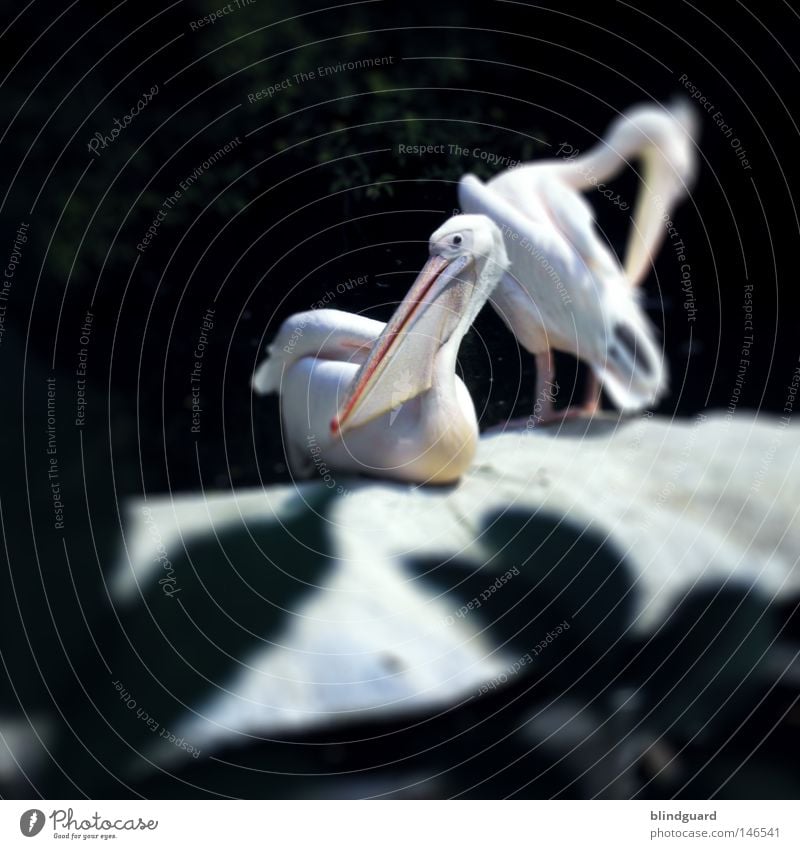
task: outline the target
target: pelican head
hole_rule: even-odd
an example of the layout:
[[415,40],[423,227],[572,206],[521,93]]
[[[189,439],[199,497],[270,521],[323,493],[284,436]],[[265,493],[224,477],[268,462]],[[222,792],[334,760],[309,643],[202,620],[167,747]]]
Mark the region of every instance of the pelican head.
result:
[[410,296],[428,269],[435,275],[441,271],[441,292],[454,288],[458,289],[462,309],[454,312],[454,317],[458,312],[460,323],[465,324],[465,331],[471,325],[481,308],[488,299],[503,273],[510,265],[502,235],[497,225],[488,216],[463,214],[452,217],[433,233],[429,241],[429,261],[409,294]]
[[[331,422],[331,434],[340,435],[377,417],[431,388],[437,356],[445,348],[451,354],[454,374],[455,357],[462,338],[489,297],[509,264],[501,232],[491,219],[483,215],[457,215],[447,221],[432,234],[429,241],[429,258],[416,280],[375,343],[369,356],[356,374],[336,415]],[[401,371],[413,379],[392,380],[391,375]]]

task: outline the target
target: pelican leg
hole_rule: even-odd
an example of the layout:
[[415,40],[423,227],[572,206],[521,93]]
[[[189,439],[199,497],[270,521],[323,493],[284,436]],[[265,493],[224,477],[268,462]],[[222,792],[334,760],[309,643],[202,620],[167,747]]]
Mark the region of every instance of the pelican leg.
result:
[[552,354],[549,349],[542,353],[535,354],[536,370],[536,392],[534,404],[534,410],[529,420],[531,425],[553,421],[557,413],[552,406],[559,388],[555,378],[555,368]]
[[600,383],[594,372],[590,372],[587,379],[583,409],[584,413],[589,416],[595,415],[602,409],[601,404],[601,396],[602,392]]
[[528,416],[511,419],[487,429],[485,434],[501,433],[506,431],[529,430],[535,427],[553,422],[561,419],[569,411],[555,411],[552,406],[558,391],[558,385],[555,379],[555,369],[552,355],[548,348],[545,352],[534,354],[536,365],[536,379],[534,408],[532,413]]
[[555,378],[555,369],[552,355],[549,351],[544,354],[536,355],[537,372],[536,389],[537,394],[533,413],[527,425],[546,425],[564,422],[565,420],[587,416],[592,417],[600,408],[601,386],[593,372],[589,374],[584,404],[574,404],[560,410],[555,410],[553,404],[559,390],[559,385]]
[[487,429],[484,434],[491,434],[524,429],[529,430],[536,427],[559,423],[569,419],[592,415],[599,409],[600,399],[600,385],[593,373],[589,376],[585,403],[581,405],[574,405],[558,410],[554,409],[554,403],[560,388],[555,378],[555,366],[553,357],[549,349],[545,352],[535,354],[536,370],[536,394],[533,411],[529,416],[512,419]]

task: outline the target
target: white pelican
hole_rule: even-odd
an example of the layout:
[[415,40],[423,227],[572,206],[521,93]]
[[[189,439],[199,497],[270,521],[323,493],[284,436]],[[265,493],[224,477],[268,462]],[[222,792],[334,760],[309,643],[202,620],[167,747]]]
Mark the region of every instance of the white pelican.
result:
[[469,465],[476,450],[479,432],[475,410],[467,388],[455,373],[457,355],[462,339],[509,264],[501,233],[489,218],[479,215],[459,215],[447,221],[430,237],[428,261],[388,324],[336,310],[319,309],[287,318],[269,349],[269,356],[254,373],[253,386],[258,393],[280,392],[282,424],[291,471],[302,474],[317,470],[329,477],[332,471],[358,472],[417,483],[448,483],[457,480]]
[[[538,419],[544,423],[567,414],[553,412],[555,377],[550,350],[566,351],[587,362],[591,369],[585,412],[593,412],[599,404],[599,380],[620,410],[633,411],[656,402],[667,389],[667,372],[651,326],[640,306],[634,286],[643,279],[666,231],[671,212],[693,181],[696,169],[695,143],[696,115],[687,102],[670,107],[638,106],[614,121],[605,139],[585,154],[566,160],[550,160],[505,170],[485,184],[470,174],[463,177],[458,188],[462,211],[489,215],[502,229],[511,264],[492,297],[492,303],[522,345],[536,357]],[[592,209],[580,193],[614,177],[635,157],[643,163],[642,183],[635,208],[624,269],[596,231]]]

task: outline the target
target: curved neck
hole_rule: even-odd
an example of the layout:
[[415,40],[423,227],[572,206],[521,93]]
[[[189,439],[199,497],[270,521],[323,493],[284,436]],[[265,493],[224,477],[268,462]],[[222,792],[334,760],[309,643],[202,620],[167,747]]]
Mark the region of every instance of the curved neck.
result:
[[479,438],[479,428],[474,406],[468,391],[456,376],[457,355],[467,324],[465,329],[453,334],[437,353],[434,360],[432,385],[420,398],[420,428],[424,436],[426,468],[426,480],[431,483],[453,482],[467,471],[476,452]]
[[584,190],[599,181],[606,181],[615,177],[635,159],[640,158],[649,147],[657,146],[657,139],[651,138],[641,132],[631,132],[631,125],[627,125],[623,130],[612,130],[608,138],[599,140],[590,150],[570,160],[553,163],[563,180],[574,188]]

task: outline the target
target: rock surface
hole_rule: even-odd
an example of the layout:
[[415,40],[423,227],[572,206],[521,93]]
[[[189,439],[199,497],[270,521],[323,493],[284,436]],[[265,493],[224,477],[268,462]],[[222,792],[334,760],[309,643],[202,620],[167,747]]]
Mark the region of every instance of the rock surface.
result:
[[[475,571],[487,567],[487,531],[498,517],[519,509],[579,535],[587,529],[621,556],[632,575],[634,604],[628,629],[639,636],[653,633],[690,591],[700,586],[756,588],[763,597],[785,601],[800,597],[800,440],[784,420],[741,413],[732,418],[719,414],[673,421],[646,416],[625,420],[605,418],[483,437],[472,471],[456,487],[418,488],[351,478],[149,501],[151,524],[146,526],[140,504],[131,507],[127,544],[130,558],[120,567],[114,587],[117,598],[130,604],[159,571],[158,542],[171,553],[195,537],[265,519],[282,521],[331,485],[339,491],[324,513],[335,567],[287,616],[279,638],[252,651],[222,688],[206,698],[193,718],[184,722],[180,731],[207,748],[233,735],[267,735],[364,711],[386,712],[451,703],[474,696],[484,682],[495,680],[518,656],[471,616],[458,616],[451,597],[418,578],[406,565],[413,559],[447,560],[456,557]],[[496,577],[487,571],[487,587]]]

